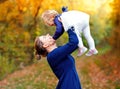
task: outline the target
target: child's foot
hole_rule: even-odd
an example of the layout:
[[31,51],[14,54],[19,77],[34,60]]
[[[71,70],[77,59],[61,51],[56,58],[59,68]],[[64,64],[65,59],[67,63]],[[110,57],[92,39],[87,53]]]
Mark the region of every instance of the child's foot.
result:
[[79,51],[77,56],[80,56],[84,54],[87,50],[87,48],[85,47],[81,48],[79,48]]
[[95,49],[91,50],[89,50],[86,54],[86,56],[90,56],[94,54],[97,54],[99,52]]

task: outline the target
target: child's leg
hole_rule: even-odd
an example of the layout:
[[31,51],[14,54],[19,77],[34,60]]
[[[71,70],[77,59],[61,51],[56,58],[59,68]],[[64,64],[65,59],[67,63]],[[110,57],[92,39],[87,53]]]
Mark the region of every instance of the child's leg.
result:
[[78,56],[80,56],[86,52],[87,50],[86,46],[85,48],[82,41],[81,35],[77,29],[75,29],[75,32],[77,36],[79,42],[78,45],[79,49]]
[[76,33],[79,43],[78,44],[79,49],[80,48],[84,47],[81,36],[80,34]]
[[83,29],[83,34],[87,41],[89,46],[89,49],[95,49],[95,44],[90,32],[90,28],[89,25],[87,26]]
[[97,54],[98,52],[95,47],[95,43],[92,37],[90,32],[90,28],[89,25],[84,28],[86,29],[83,29],[83,34],[85,37],[88,43],[89,47],[89,51],[86,55],[86,56],[90,56],[94,54]]

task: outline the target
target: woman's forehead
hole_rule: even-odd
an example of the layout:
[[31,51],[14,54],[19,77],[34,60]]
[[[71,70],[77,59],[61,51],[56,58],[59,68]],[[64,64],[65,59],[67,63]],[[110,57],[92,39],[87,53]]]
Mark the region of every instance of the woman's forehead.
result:
[[44,36],[39,36],[40,41],[43,37]]

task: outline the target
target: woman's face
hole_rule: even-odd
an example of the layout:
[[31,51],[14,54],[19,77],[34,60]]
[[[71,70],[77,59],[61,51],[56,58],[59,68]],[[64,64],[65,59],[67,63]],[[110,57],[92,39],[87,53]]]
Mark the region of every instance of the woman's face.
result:
[[52,35],[51,37],[48,33],[47,35],[40,36],[39,39],[42,41],[43,45],[49,46],[54,44],[55,42],[55,41],[52,37]]

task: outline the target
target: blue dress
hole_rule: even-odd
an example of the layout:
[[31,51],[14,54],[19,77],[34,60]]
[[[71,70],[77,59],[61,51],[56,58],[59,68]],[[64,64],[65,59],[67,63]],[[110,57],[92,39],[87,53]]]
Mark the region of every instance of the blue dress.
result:
[[76,50],[78,42],[78,40],[76,35],[72,30],[68,30],[69,40],[70,41],[66,44],[62,46],[55,49],[49,53],[48,52],[47,59],[47,60],[52,70],[58,79],[59,81],[57,86],[56,89],[81,89],[81,87],[79,77],[77,73],[75,65],[75,61],[73,57],[70,54],[75,50]]

